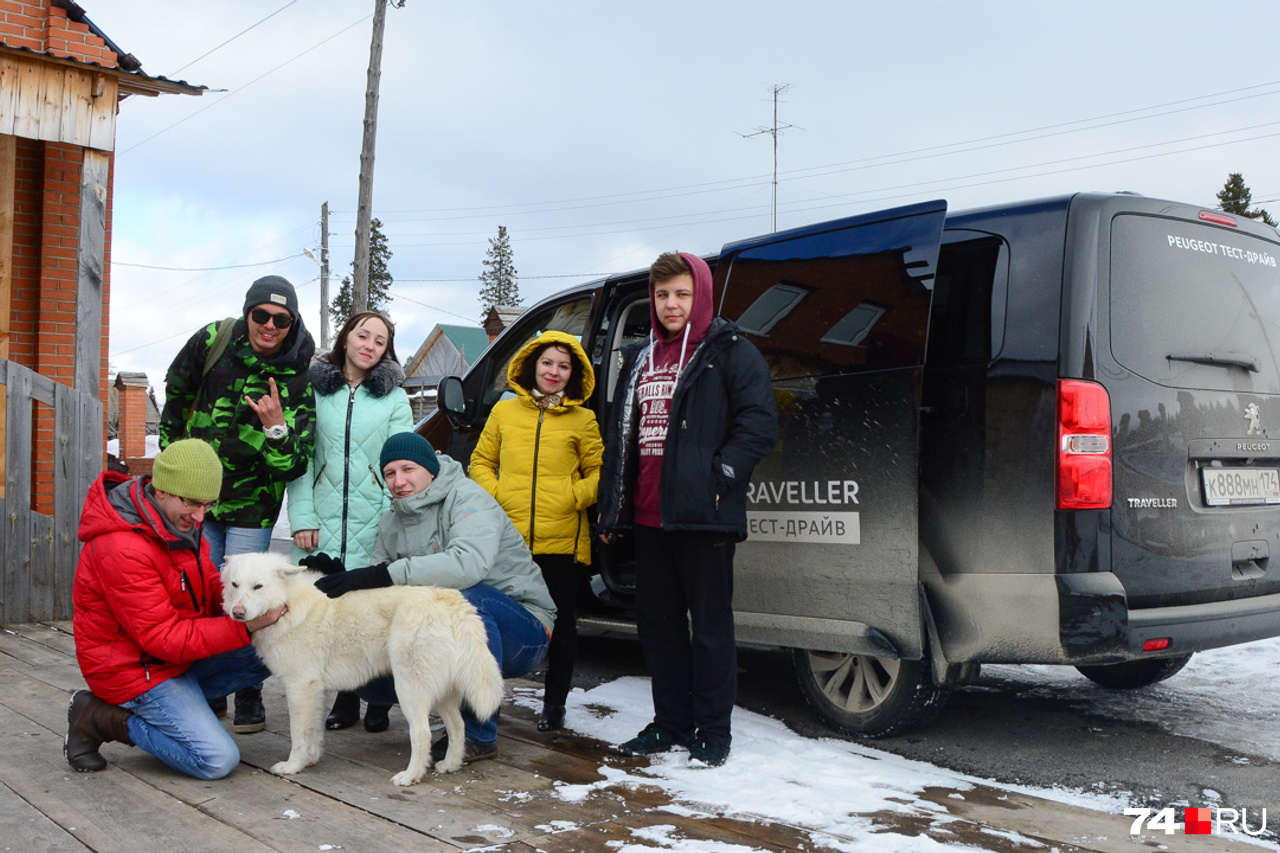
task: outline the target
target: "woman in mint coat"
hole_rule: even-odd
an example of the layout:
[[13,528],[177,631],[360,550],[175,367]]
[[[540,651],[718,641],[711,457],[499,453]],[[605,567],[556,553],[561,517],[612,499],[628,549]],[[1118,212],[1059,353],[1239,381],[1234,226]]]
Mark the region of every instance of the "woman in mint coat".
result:
[[[306,556],[321,553],[334,557],[351,569],[369,565],[381,515],[389,508],[389,497],[382,482],[379,461],[383,443],[389,435],[413,430],[412,410],[403,387],[404,374],[394,351],[394,326],[382,312],[366,311],[353,315],[341,329],[330,354],[312,363],[310,373],[316,401],[316,446],[306,474],[289,483],[287,505],[295,563]],[[349,728],[360,719],[360,701],[354,692],[340,692],[325,725],[330,729]],[[363,720],[367,731],[381,731],[387,729],[389,706],[370,705]]]

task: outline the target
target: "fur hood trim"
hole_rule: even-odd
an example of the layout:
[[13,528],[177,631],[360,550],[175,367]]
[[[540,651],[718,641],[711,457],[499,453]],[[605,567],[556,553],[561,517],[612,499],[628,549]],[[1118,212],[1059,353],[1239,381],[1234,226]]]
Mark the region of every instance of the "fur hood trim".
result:
[[[369,371],[361,384],[375,397],[383,397],[403,384],[405,377],[403,369],[396,361],[385,358]],[[347,387],[347,381],[340,368],[327,360],[318,360],[313,362],[310,369],[311,382],[317,393],[323,396],[327,396]]]

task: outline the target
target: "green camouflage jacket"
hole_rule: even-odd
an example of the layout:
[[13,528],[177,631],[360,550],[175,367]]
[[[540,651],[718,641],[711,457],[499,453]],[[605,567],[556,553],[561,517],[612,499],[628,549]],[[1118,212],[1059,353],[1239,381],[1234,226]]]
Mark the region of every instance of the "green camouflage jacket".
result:
[[[232,339],[222,356],[202,380],[205,361],[220,325],[216,320],[195,333],[177,354],[166,375],[166,398],[159,429],[161,447],[185,437],[203,438],[213,446],[225,468],[219,503],[208,515],[215,521],[235,527],[268,528],[276,523],[287,482],[305,473],[315,445],[316,411],[308,370],[316,346],[300,319],[295,323],[281,350],[274,357],[263,359],[249,345],[247,320],[239,319],[232,330]],[[278,442],[266,439],[259,417],[245,400],[246,394],[256,400],[268,394],[268,379],[275,379],[289,434]]]

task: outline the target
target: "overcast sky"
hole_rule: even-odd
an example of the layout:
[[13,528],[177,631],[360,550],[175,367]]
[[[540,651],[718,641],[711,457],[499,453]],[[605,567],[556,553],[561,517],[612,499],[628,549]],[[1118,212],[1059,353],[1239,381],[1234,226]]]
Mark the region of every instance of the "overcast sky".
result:
[[[1273,61],[1280,6],[1271,0],[1215,5],[1180,0],[1013,2],[654,0],[638,3],[409,0],[386,14],[373,207],[389,240],[398,352],[407,359],[435,323],[478,324],[477,278],[490,239],[507,226],[525,304],[600,275],[645,267],[662,250],[714,253],[722,244],[770,231],[774,145],[773,87],[790,84],[778,101],[777,223],[780,229],[941,197],[954,209],[1082,190],[1125,190],[1210,206],[1230,171],[1242,172],[1257,201],[1280,215],[1280,70]],[[199,325],[239,311],[251,280],[275,272],[296,283],[307,324],[318,329],[319,270],[303,249],[319,254],[321,203],[329,202],[333,293],[352,262],[364,98],[374,0],[223,0],[175,4],[168,0],[80,0],[91,20],[143,64],[143,71],[210,87],[204,96],[129,97],[121,106],[117,133],[111,295],[111,366],[146,371],[162,393],[164,371],[179,347]]]

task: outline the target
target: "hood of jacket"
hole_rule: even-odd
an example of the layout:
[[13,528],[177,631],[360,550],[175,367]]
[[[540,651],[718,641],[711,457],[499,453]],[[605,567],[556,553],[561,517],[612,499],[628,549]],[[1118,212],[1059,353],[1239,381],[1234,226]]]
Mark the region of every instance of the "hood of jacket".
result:
[[507,378],[511,387],[519,397],[533,399],[533,388],[524,387],[520,380],[528,360],[536,350],[545,344],[553,343],[564,346],[570,351],[575,376],[580,375],[582,379],[582,393],[580,397],[565,396],[561,403],[562,407],[581,405],[593,394],[595,383],[594,372],[584,350],[576,337],[562,331],[546,331],[520,349],[512,359],[508,368]]
[[118,531],[133,530],[161,543],[170,549],[196,548],[194,534],[190,537],[180,535],[170,529],[160,511],[146,496],[145,490],[150,481],[150,475],[136,479],[114,472],[105,472],[93,485],[88,493],[78,528],[78,537],[81,542],[87,542],[97,536]]
[[[405,378],[403,368],[392,359],[384,357],[380,362],[370,369],[360,384],[375,397],[381,398],[402,385]],[[320,396],[328,396],[349,386],[340,367],[327,360],[312,361],[310,368],[310,377],[314,389]]]
[[668,338],[665,328],[661,323],[653,296],[655,287],[654,283],[649,284],[650,319],[656,359],[662,357],[665,349],[686,347],[690,353],[704,337],[710,325],[714,312],[713,276],[709,266],[703,259],[690,253],[680,252],[680,256],[690,265],[694,283],[694,298],[689,320],[684,331]]

